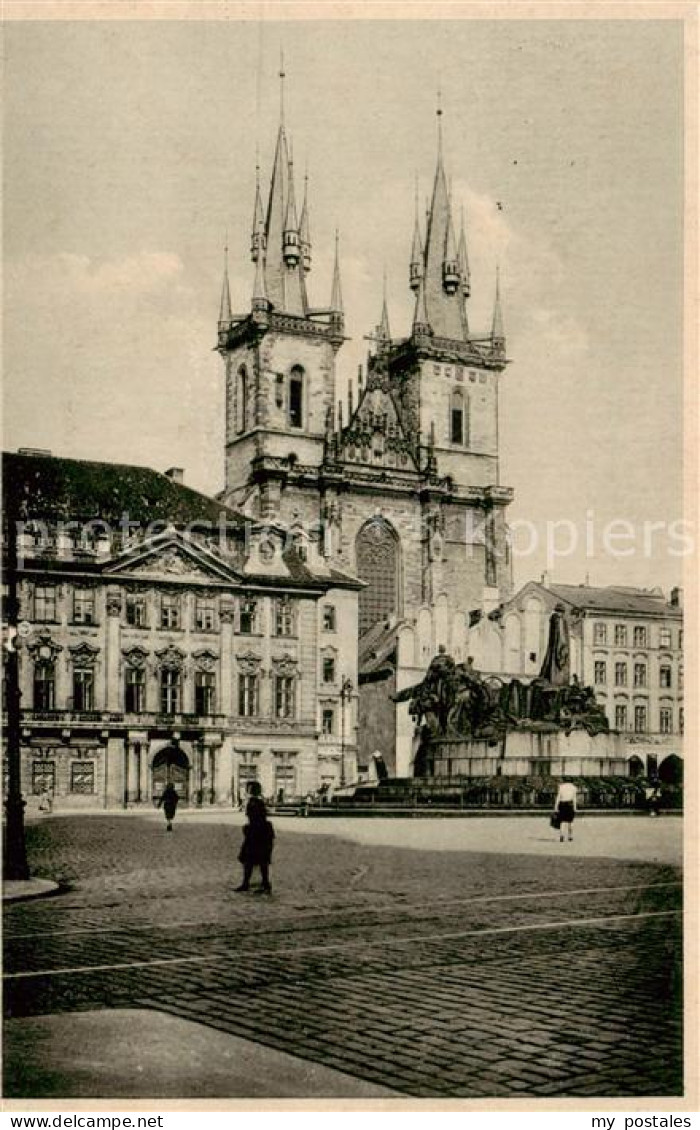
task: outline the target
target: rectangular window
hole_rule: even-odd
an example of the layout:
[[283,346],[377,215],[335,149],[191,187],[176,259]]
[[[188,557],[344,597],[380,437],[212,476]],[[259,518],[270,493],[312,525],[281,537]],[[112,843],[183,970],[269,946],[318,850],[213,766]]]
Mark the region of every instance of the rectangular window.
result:
[[333,708],[324,708],[322,712],[322,733],[326,736],[332,736],[335,731],[335,716]]
[[634,687],[645,687],[647,684],[647,668],[646,663],[636,663],[634,666]]
[[239,675],[239,715],[246,717],[252,717],[257,716],[259,708],[259,682],[257,674],[249,673]]
[[615,686],[627,686],[627,664],[623,662],[619,662],[615,664]]
[[145,709],[145,670],[137,668],[127,668],[125,679],[125,709],[126,713],[142,713]]
[[594,628],[594,644],[599,645],[606,645],[607,641],[607,625],[603,623],[595,623]]
[[659,635],[659,646],[663,648],[671,648],[671,630],[669,629],[661,628]]
[[126,624],[133,627],[147,627],[146,610],[146,600],[145,596],[128,594],[126,598]]
[[682,692],[684,688],[684,670],[681,666],[678,670],[678,691]]
[[672,709],[669,707],[660,707],[660,724],[659,728],[661,734],[670,734],[672,731]]
[[165,715],[172,715],[180,712],[181,692],[181,678],[180,671],[175,668],[165,668],[161,670],[160,678],[161,700],[161,713]]
[[679,732],[682,736],[684,732],[684,708],[680,706],[679,711]]
[[618,704],[615,708],[615,728],[619,731],[623,731],[627,729],[627,706],[623,704]]
[[638,705],[634,707],[635,731],[637,733],[641,733],[646,732],[647,726],[647,708],[643,705]]
[[275,634],[278,636],[290,636],[294,634],[294,607],[292,602],[288,597],[278,598],[275,602]]
[[670,688],[672,685],[672,668],[668,665],[661,665],[659,672],[659,685],[663,688]]
[[451,441],[453,444],[462,445],[464,441],[464,412],[462,408],[453,407],[451,410]]
[[92,669],[76,669],[73,674],[73,709],[78,712],[88,712],[94,710],[94,673]]
[[54,586],[36,585],[34,592],[34,620],[41,622],[55,622],[56,618],[56,590]]
[[216,615],[215,604],[212,599],[196,598],[195,605],[195,624],[196,630],[204,632],[210,632],[216,630]]
[[289,422],[291,427],[298,428],[303,428],[303,374],[293,371],[289,381]]
[[336,609],[334,605],[327,605],[329,604],[323,606],[323,631],[335,632],[336,628]]
[[71,765],[70,792],[74,794],[85,795],[95,794],[95,766],[93,761],[73,761]]
[[615,625],[615,645],[621,647],[627,647],[627,627],[624,625]]
[[40,759],[32,761],[32,791],[33,795],[49,795],[53,796],[55,792],[55,761]]
[[203,671],[197,671],[195,675],[195,711],[197,715],[205,717],[214,714],[215,680],[215,676],[213,672]]
[[634,629],[634,647],[647,647],[647,630],[645,626],[636,626]]
[[256,599],[252,597],[242,597],[240,604],[239,627],[240,634],[256,634],[257,630],[257,620],[258,604]]
[[275,794],[278,802],[283,800],[287,796],[291,796],[295,795],[296,789],[296,768],[294,764],[278,761],[275,766]]
[[603,685],[607,682],[606,663],[603,661],[595,661],[594,668],[594,680],[597,685]]
[[93,589],[79,588],[74,590],[73,615],[73,621],[78,624],[95,624],[95,595]]
[[293,676],[275,676],[275,716],[278,718],[290,719],[294,717],[295,713],[295,680]]
[[678,637],[678,646],[679,650],[683,650],[683,630],[679,630]]
[[335,683],[335,658],[324,657],[322,666],[323,678],[323,683]]
[[55,668],[53,662],[46,662],[40,661],[34,667],[34,684],[33,703],[35,711],[52,711],[55,707]]
[[161,596],[160,617],[160,624],[161,628],[172,630],[180,628],[180,596],[173,594],[164,594]]

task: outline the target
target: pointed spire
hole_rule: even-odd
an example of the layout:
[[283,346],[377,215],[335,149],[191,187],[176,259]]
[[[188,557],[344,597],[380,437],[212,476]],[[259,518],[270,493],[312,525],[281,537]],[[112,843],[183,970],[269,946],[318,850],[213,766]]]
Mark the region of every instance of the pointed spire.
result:
[[460,236],[458,250],[458,259],[461,279],[462,291],[465,298],[468,298],[470,294],[470,271],[467,248],[465,223],[464,214],[464,209],[462,206],[461,213],[461,217]]
[[299,226],[297,216],[294,187],[293,168],[293,161],[290,154],[288,165],[288,188],[287,205],[283,236],[283,256],[285,264],[290,268],[297,267],[301,255],[299,240]]
[[418,289],[419,283],[423,273],[423,264],[424,250],[421,237],[419,217],[419,202],[418,179],[416,176],[415,197],[415,216],[413,237],[410,264],[410,287],[415,293]]
[[[442,107],[440,103],[438,110],[438,148],[435,177],[425,240],[423,281],[423,302],[431,331],[439,337],[462,342],[468,341],[468,327],[462,295],[458,293],[460,285],[460,276],[448,188],[443,161],[442,144]],[[423,324],[423,315],[416,306],[416,314],[419,324]]]
[[491,336],[493,347],[501,350],[505,350],[505,335],[500,294],[500,267],[497,265],[496,274],[496,286]]
[[413,323],[413,333],[416,335],[431,335],[431,329],[427,311],[425,295],[425,281],[422,277],[419,284]]
[[455,293],[459,286],[461,281],[452,213],[451,187],[448,197],[447,228],[445,240],[445,248],[443,264],[443,284],[445,291],[449,294]]
[[257,262],[258,256],[265,251],[264,217],[260,189],[260,169],[259,162],[256,157],[256,188],[251,239],[251,258],[253,262]]
[[219,321],[220,326],[231,322],[232,316],[229,281],[228,266],[228,249],[227,242],[224,251],[224,266]]
[[309,273],[311,266],[311,245],[308,200],[308,171],[306,171],[304,178],[304,194],[302,210],[299,228],[300,242],[302,257],[303,268],[305,273]]
[[348,382],[348,420],[352,421],[354,410],[354,396],[353,381],[351,377]]
[[[256,268],[252,299],[252,304],[253,310],[267,310],[269,306],[265,274],[265,264],[263,255],[259,255],[256,261]],[[260,221],[258,232],[258,236],[259,240],[264,240],[264,234],[262,221]]]
[[333,280],[330,304],[330,308],[333,313],[342,315],[343,311],[342,292],[341,287],[339,263],[339,232],[336,228],[335,239],[335,256]]
[[437,108],[436,112],[437,122],[438,144],[438,165],[442,165],[443,155],[443,145],[442,122],[442,93],[440,88],[438,88],[437,97]]
[[280,45],[280,69],[279,73],[280,83],[280,126],[284,128],[284,112],[285,108],[284,101],[284,83],[286,75],[284,65],[284,53],[282,45]]
[[379,352],[388,345],[391,337],[390,332],[387,301],[387,276],[385,267],[383,278],[383,300],[382,311],[380,321],[376,329],[377,348]]

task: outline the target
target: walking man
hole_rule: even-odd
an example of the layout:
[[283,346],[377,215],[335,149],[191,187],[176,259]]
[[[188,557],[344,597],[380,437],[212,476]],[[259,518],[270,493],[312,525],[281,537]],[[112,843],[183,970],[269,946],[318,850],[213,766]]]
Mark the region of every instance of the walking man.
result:
[[576,811],[576,787],[571,780],[564,777],[559,787],[555,802],[555,810],[559,816],[560,826],[560,842],[564,842],[564,824],[568,826],[568,842],[573,841],[573,823]]

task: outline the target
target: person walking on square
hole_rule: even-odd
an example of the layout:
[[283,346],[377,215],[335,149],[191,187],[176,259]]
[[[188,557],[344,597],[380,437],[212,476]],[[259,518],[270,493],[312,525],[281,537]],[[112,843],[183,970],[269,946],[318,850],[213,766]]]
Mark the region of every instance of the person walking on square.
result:
[[559,787],[555,802],[555,810],[560,820],[560,842],[564,842],[564,825],[568,825],[568,841],[573,841],[573,823],[576,811],[576,787],[570,780],[564,777]]
[[168,782],[165,787],[158,802],[158,806],[163,808],[166,821],[166,831],[171,832],[179,800],[179,796],[172,782]]
[[244,871],[242,883],[236,888],[236,892],[244,892],[250,890],[250,882],[254,868],[259,866],[262,882],[262,892],[270,894],[272,889],[269,878],[269,871],[274,839],[274,829],[267,817],[267,811],[259,783],[253,782],[250,791],[251,795],[245,810],[248,820],[243,831],[243,843],[238,857]]

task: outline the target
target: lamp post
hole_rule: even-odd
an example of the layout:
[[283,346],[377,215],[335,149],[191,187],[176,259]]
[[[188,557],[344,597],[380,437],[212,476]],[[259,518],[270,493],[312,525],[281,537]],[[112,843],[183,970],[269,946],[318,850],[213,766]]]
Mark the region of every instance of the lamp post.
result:
[[340,782],[341,788],[345,783],[345,708],[347,699],[351,696],[354,688],[352,682],[349,678],[345,677],[342,681],[340,692],[341,708],[341,750],[340,773]]
[[6,814],[3,861],[3,876],[5,880],[25,880],[29,878],[24,829],[24,802],[21,791],[21,715],[19,677],[19,658],[17,649],[19,613],[18,580],[17,509],[13,486],[9,484],[6,513],[6,563],[5,576],[7,588],[6,604],[7,634],[5,663],[6,679],[8,790],[5,806]]

